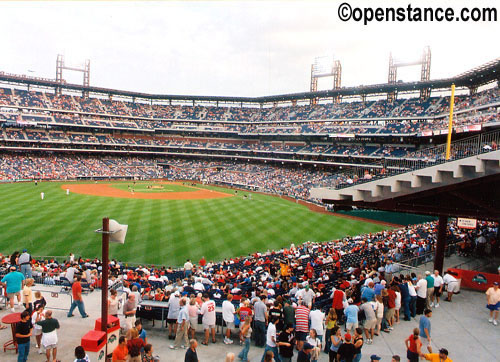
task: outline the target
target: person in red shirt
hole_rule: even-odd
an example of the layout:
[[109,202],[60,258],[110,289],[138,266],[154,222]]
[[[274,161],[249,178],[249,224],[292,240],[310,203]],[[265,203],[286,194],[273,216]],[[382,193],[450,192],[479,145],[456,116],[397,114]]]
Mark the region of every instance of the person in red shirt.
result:
[[141,349],[145,347],[145,343],[143,339],[139,338],[139,333],[137,329],[136,328],[132,328],[129,332],[129,338],[127,342],[127,346],[129,357],[128,362],[141,362]]
[[393,328],[393,321],[395,313],[395,309],[396,305],[395,303],[396,297],[395,289],[394,291],[392,288],[388,288],[390,289],[387,289],[387,306],[388,308],[386,314],[386,318],[389,325],[389,329],[392,330]]
[[343,311],[344,309],[343,302],[345,298],[345,294],[342,290],[338,289],[335,289],[333,293],[333,297],[332,308],[334,308],[336,312],[338,323],[342,324],[343,318]]
[[120,336],[119,339],[119,344],[114,350],[112,354],[112,361],[115,362],[126,362],[127,360],[128,352],[127,341],[125,336]]
[[199,264],[201,267],[205,267],[206,265],[206,260],[204,256],[200,259]]
[[82,317],[83,318],[87,318],[88,316],[85,311],[82,295],[81,276],[80,277],[79,275],[74,278],[77,280],[73,283],[72,287],[73,301],[72,303],[69,311],[67,317],[73,317],[73,312],[76,307],[78,307],[78,309]]

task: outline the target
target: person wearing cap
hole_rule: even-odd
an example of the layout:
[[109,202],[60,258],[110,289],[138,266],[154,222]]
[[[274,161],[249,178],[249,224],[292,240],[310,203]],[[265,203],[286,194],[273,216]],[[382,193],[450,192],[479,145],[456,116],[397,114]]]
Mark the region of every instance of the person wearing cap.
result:
[[352,298],[349,298],[348,301],[349,306],[345,309],[344,313],[346,317],[346,331],[350,333],[356,328],[358,327],[358,320],[359,306],[355,305]]
[[353,361],[354,357],[356,353],[356,349],[353,343],[352,342],[352,338],[351,334],[347,333],[344,336],[344,341],[340,347],[339,348],[337,355],[338,360],[341,361]]
[[15,313],[14,304],[14,300],[17,295],[18,304],[23,307],[21,300],[21,290],[23,286],[25,278],[23,274],[17,271],[17,267],[11,265],[10,272],[3,277],[0,283],[6,287],[6,292],[9,299],[11,309],[12,313]]
[[420,357],[432,362],[453,362],[453,360],[448,357],[448,350],[444,348],[441,348],[438,353],[421,354]]
[[167,320],[169,336],[167,337],[171,340],[175,340],[175,337],[177,334],[178,323],[177,322],[180,310],[181,309],[180,304],[180,292],[176,291],[172,293],[168,301],[168,307]]
[[375,354],[372,354],[370,357],[370,362],[379,361],[381,360],[381,357]]
[[500,291],[498,282],[494,282],[492,287],[488,288],[486,292],[487,300],[487,307],[490,311],[490,315],[489,322],[496,326],[497,326],[498,322],[497,323],[500,306]]
[[23,249],[23,253],[19,256],[18,260],[19,268],[20,266],[20,271],[25,277],[26,278],[32,278],[32,270],[31,263],[32,259],[31,255],[27,252],[27,249]]
[[306,342],[306,343],[303,344],[302,350],[299,351],[297,359],[297,362],[307,362],[311,361],[311,353],[314,347],[310,344]]

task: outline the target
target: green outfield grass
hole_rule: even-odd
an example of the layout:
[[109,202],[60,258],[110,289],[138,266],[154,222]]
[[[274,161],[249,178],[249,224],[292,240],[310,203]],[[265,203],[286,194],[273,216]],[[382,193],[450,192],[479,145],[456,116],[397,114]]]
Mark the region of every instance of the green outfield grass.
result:
[[[78,256],[91,257],[100,256],[101,235],[93,232],[100,227],[102,218],[107,216],[129,226],[125,245],[113,244],[110,249],[110,256],[122,261],[159,264],[177,266],[183,264],[187,257],[197,262],[203,255],[209,260],[220,260],[227,257],[246,255],[252,252],[279,248],[308,241],[321,241],[382,230],[383,226],[312,212],[304,206],[272,196],[253,194],[252,200],[244,200],[240,191],[236,197],[206,200],[164,200],[122,199],[74,194],[67,195],[60,187],[63,183],[45,182],[36,186],[32,183],[0,184],[0,198],[2,207],[0,211],[0,251],[4,254],[27,247],[32,255],[66,255],[71,252]],[[211,189],[231,193],[228,189],[205,186]],[[42,190],[45,194],[45,200],[39,199]],[[127,183],[119,183],[117,187],[127,187]]]

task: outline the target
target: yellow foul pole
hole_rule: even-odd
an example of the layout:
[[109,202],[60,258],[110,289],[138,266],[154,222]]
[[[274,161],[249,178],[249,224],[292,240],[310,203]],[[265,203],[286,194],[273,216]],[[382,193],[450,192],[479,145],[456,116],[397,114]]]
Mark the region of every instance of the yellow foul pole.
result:
[[451,90],[450,105],[449,122],[447,139],[446,152],[446,160],[449,160],[450,156],[451,145],[451,141],[453,126],[453,119],[454,101],[455,85],[453,84],[452,83]]

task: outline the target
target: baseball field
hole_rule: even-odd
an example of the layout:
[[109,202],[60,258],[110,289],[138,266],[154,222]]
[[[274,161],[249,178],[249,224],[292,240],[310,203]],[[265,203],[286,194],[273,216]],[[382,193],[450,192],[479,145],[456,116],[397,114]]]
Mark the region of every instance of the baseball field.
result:
[[34,256],[64,256],[70,253],[87,258],[99,257],[101,253],[101,236],[93,231],[101,227],[102,217],[109,217],[129,226],[125,244],[111,244],[109,257],[128,262],[180,266],[189,258],[197,262],[203,255],[208,260],[221,260],[227,257],[239,256],[254,252],[280,248],[292,244],[298,245],[306,241],[322,241],[382,230],[387,226],[312,211],[306,206],[278,197],[254,193],[249,197],[249,193],[219,187],[155,181],[151,182],[41,182],[36,185],[32,182],[0,184],[0,250],[4,253],[20,252],[25,246]]

